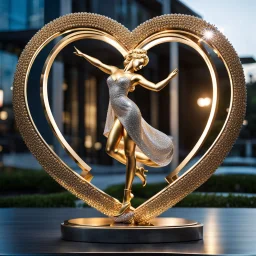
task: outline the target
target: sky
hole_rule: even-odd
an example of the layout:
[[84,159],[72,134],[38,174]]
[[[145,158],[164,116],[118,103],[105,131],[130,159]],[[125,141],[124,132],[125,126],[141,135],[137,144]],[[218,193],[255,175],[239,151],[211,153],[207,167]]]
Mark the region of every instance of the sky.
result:
[[223,32],[232,44],[240,57],[253,56],[256,60],[256,0],[180,0],[185,4],[191,8],[195,12],[202,16],[203,19],[210,23],[215,25],[220,29],[224,30]]
[[[229,40],[237,52],[240,57],[254,57],[256,60],[256,0],[180,0],[198,14],[201,15],[203,19],[219,28],[225,35]],[[249,82],[249,74],[253,74],[253,80],[256,81],[256,64],[249,64],[244,66],[244,70],[246,81]]]

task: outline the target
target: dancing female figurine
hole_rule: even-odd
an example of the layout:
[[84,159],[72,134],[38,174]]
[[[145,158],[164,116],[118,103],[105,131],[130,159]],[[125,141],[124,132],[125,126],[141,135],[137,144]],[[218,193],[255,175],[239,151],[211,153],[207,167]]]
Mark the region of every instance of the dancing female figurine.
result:
[[144,187],[146,184],[146,177],[145,172],[148,172],[142,167],[136,167],[136,161],[149,166],[156,167],[165,166],[171,162],[173,154],[173,144],[172,139],[165,134],[149,125],[142,117],[138,106],[131,100],[127,96],[129,92],[133,91],[138,84],[152,91],[159,91],[165,87],[174,76],[178,73],[177,69],[170,73],[167,78],[156,84],[149,81],[139,74],[134,73],[148,64],[149,60],[146,50],[140,49],[131,50],[125,57],[124,63],[125,69],[120,69],[114,66],[104,64],[99,60],[83,53],[76,48],[75,54],[84,58],[92,64],[104,72],[110,75],[107,79],[107,83],[109,88],[109,103],[107,117],[104,134],[107,138],[106,151],[113,158],[126,165],[126,181],[122,206],[116,218],[130,210],[131,204],[130,202],[134,195],[131,192],[134,176],[136,175],[141,179]]

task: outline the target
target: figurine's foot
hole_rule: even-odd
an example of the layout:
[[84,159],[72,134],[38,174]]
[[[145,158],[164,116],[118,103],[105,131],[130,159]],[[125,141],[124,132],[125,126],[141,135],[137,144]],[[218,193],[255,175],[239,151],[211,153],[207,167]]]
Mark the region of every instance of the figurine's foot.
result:
[[136,167],[136,173],[135,171],[136,176],[138,176],[142,182],[143,183],[143,187],[146,186],[147,180],[146,182],[146,177],[147,175],[144,173],[149,171],[147,170],[145,170],[144,167]]
[[119,216],[115,216],[111,217],[114,222],[113,226],[114,225],[116,224],[114,223],[121,223],[130,224],[134,222],[134,210],[128,209],[130,210],[126,210],[123,214]]
[[122,206],[117,215],[113,216],[115,217],[119,217],[130,210],[131,204],[130,202],[126,202],[128,203],[123,203]]
[[118,217],[125,213],[125,212],[129,211],[131,207],[131,203],[130,202],[133,197],[134,199],[134,195],[130,192],[132,191],[128,189],[124,189],[124,196],[123,203],[121,209],[120,209],[118,214],[113,217]]

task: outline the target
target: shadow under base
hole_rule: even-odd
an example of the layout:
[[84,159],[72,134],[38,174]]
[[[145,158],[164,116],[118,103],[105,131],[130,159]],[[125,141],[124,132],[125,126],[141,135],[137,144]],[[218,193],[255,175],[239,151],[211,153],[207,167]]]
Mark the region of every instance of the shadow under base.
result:
[[150,221],[150,223],[138,225],[130,224],[116,223],[115,224],[111,218],[80,218],[76,219],[65,220],[61,225],[62,239],[66,240],[83,242],[106,243],[162,243],[179,242],[194,241],[203,239],[203,224],[193,221],[181,218],[156,218]]

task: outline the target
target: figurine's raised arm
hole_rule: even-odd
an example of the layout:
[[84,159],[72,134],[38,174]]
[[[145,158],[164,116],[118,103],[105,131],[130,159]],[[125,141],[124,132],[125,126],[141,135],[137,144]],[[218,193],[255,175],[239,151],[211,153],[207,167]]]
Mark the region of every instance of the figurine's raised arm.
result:
[[75,47],[74,47],[76,51],[73,53],[76,54],[78,56],[85,58],[87,60],[93,65],[97,67],[104,72],[108,74],[111,74],[115,72],[118,68],[114,66],[108,65],[107,65],[103,63],[99,60],[95,58],[83,53]]
[[175,77],[178,73],[178,69],[176,69],[170,73],[167,78],[161,81],[156,84],[148,80],[141,75],[137,74],[135,76],[135,84],[139,84],[144,87],[150,90],[155,91],[159,91],[165,87],[173,77]]

